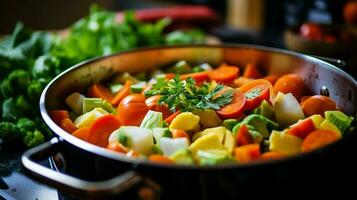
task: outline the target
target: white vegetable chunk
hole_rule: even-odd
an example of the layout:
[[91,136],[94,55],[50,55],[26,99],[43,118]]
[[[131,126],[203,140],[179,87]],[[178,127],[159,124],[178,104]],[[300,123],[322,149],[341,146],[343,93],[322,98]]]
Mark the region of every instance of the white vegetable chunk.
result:
[[160,147],[162,150],[165,156],[170,156],[176,152],[177,151],[181,149],[188,148],[189,145],[187,139],[185,138],[166,138],[164,137],[160,139]]
[[275,100],[274,107],[275,114],[277,121],[281,126],[286,127],[296,122],[301,119],[305,118],[304,114],[301,108],[299,103],[296,99],[291,93],[285,94],[279,92]]

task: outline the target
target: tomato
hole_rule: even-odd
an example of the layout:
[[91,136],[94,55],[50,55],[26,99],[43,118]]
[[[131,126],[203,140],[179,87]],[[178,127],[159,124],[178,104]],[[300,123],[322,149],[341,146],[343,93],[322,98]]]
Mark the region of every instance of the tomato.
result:
[[300,104],[303,111],[306,117],[316,114],[321,114],[319,115],[324,116],[324,112],[330,110],[338,110],[336,105],[334,101],[330,98],[325,96],[319,95],[315,95],[307,98]]
[[145,96],[141,94],[131,94],[122,99],[117,109],[117,114],[120,121],[122,125],[140,126],[141,123],[146,114],[149,110],[149,107],[146,105],[145,100]]
[[343,13],[345,21],[348,23],[353,24],[357,24],[357,1],[350,1],[346,3],[343,9]]
[[300,34],[305,38],[313,40],[320,41],[323,39],[324,33],[324,29],[320,25],[312,23],[304,23],[300,28]]
[[264,79],[257,79],[255,80],[250,82],[240,87],[239,90],[244,93],[247,102],[246,103],[245,109],[247,110],[251,110],[259,106],[263,100],[271,101],[270,100],[270,99],[272,91],[272,84],[268,81]]
[[246,99],[243,93],[238,90],[235,90],[233,95],[233,99],[231,103],[220,108],[220,109],[216,111],[219,116],[224,119],[234,118],[238,118],[242,115],[244,111],[244,107],[246,102]]
[[161,96],[159,95],[154,95],[156,96],[152,96],[146,99],[145,102],[149,109],[154,111],[161,112],[163,115],[164,120],[172,114],[171,112],[166,105],[159,105],[159,100]]
[[287,74],[282,76],[276,81],[276,82],[274,85],[274,91],[276,95],[279,92],[281,92],[285,94],[290,93],[292,93],[295,98],[296,98],[299,102],[304,92],[304,88],[305,88],[304,82],[301,78],[301,77],[296,74]]

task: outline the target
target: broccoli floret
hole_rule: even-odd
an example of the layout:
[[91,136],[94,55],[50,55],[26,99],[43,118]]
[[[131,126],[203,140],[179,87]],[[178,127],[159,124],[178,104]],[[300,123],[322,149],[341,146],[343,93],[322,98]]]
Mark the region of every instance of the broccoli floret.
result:
[[27,132],[25,137],[23,139],[24,144],[28,147],[32,147],[40,144],[44,142],[45,139],[43,135],[39,130],[35,130],[34,132],[29,131]]
[[59,69],[60,60],[56,57],[48,55],[45,55],[38,57],[37,60],[36,60],[32,70],[32,76],[35,78],[51,78],[60,72]]
[[16,98],[10,97],[12,98],[7,99],[3,102],[2,109],[2,114],[3,120],[10,121],[14,121],[21,117],[31,114],[31,106],[28,101],[27,101],[23,95],[21,95]]
[[20,131],[24,132],[33,131],[36,129],[37,125],[35,122],[28,118],[20,118],[17,122],[17,126],[20,130]]
[[9,122],[0,122],[0,138],[2,141],[2,143],[6,143],[11,142],[15,140],[18,140],[23,138],[23,136],[20,130],[16,125],[16,124]]
[[48,82],[48,80],[43,78],[39,78],[41,79],[34,80],[33,79],[27,89],[27,95],[33,102],[37,103],[40,97],[43,90],[47,84]]
[[31,79],[30,75],[27,71],[19,69],[11,72],[8,76],[8,77],[3,80],[0,85],[1,92],[1,96],[2,94],[3,98],[7,98],[15,96],[19,93],[26,92],[27,88],[30,83]]

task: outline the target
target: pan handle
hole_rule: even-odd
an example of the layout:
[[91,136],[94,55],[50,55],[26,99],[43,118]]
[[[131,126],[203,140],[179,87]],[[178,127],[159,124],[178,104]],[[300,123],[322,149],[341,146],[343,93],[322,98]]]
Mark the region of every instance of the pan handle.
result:
[[88,198],[93,199],[101,199],[116,195],[128,195],[128,190],[136,189],[138,190],[134,193],[139,195],[135,197],[140,199],[140,188],[145,188],[147,193],[148,189],[151,189],[153,199],[157,199],[159,195],[158,188],[156,184],[150,180],[139,175],[135,171],[131,170],[110,179],[102,181],[90,181],[84,180],[59,172],[50,169],[38,163],[37,161],[45,159],[52,155],[59,152],[62,139],[56,138],[50,139],[50,141],[28,150],[24,153],[21,159],[23,166],[32,175],[40,181],[60,189],[73,195],[79,197],[86,199]]
[[326,57],[313,55],[311,56],[324,61],[334,65],[340,68],[344,68],[346,66],[346,62],[342,60],[334,58],[332,58]]

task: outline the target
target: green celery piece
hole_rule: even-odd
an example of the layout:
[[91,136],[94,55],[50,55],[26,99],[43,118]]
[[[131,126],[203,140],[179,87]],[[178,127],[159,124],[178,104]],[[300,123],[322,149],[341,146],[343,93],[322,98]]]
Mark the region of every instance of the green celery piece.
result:
[[170,156],[170,159],[174,161],[176,164],[187,165],[193,165],[195,164],[191,153],[188,149],[181,149],[179,150],[178,150]]
[[152,146],[152,152],[155,154],[163,154],[162,150],[161,149],[158,144],[156,144]]
[[353,120],[353,117],[350,117],[344,114],[343,112],[339,111],[325,111],[325,115],[326,119],[337,127],[341,132],[343,134],[349,129]]
[[105,100],[102,100],[102,104],[101,106],[102,108],[110,113],[116,114],[116,110],[112,105],[112,104]]
[[223,121],[223,126],[227,128],[228,130],[232,131],[233,127],[240,122],[236,119],[227,119]]
[[117,83],[111,83],[113,84],[109,84],[109,88],[112,93],[115,94],[120,91],[123,87],[123,84]]
[[257,114],[262,115],[266,117],[271,120],[273,120],[275,115],[274,110],[272,106],[268,101],[264,100],[265,101],[262,101],[261,105],[255,109],[253,111],[254,114]]
[[178,74],[183,74],[192,72],[192,69],[191,68],[186,61],[182,60],[182,61],[177,62],[175,65],[167,69],[167,72]]
[[199,150],[197,154],[197,155],[199,159],[199,165],[204,166],[212,166],[222,164],[226,164],[232,163],[236,162],[232,159],[230,157],[228,153],[229,152],[211,151],[205,151]]
[[122,133],[121,129],[119,129],[119,142],[123,145],[127,147],[131,144],[129,144],[130,140],[129,142],[129,138],[123,131]]
[[172,134],[170,130],[167,128],[153,128],[153,135],[156,143],[158,144],[160,143],[160,139],[163,137],[165,137],[172,138]]
[[130,89],[132,93],[138,93],[142,92],[146,84],[146,82],[142,81],[144,82],[139,82],[130,86]]
[[89,112],[95,108],[101,108],[102,106],[102,101],[104,101],[100,98],[83,98],[82,109],[82,113],[86,113]]
[[149,111],[144,118],[140,126],[142,128],[146,128],[150,129],[155,128],[162,128],[163,126],[163,116],[161,112],[158,112],[150,110]]

